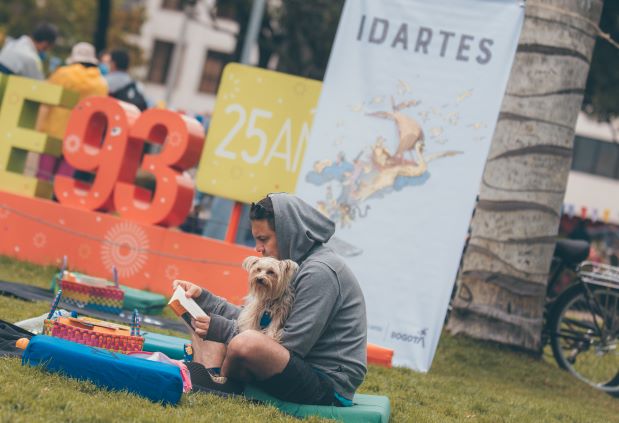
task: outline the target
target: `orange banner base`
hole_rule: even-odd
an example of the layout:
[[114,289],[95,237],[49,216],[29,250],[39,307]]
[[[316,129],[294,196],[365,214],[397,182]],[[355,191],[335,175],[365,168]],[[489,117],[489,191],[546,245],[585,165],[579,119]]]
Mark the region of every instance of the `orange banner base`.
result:
[[367,347],[367,359],[368,363],[378,365],[383,367],[392,368],[392,361],[395,350],[369,343]]
[[240,267],[244,258],[255,253],[252,249],[171,229],[131,221],[104,213],[92,212],[65,206],[51,201],[21,196],[0,191],[0,254],[44,265],[60,265],[63,256],[67,256],[69,269],[104,278],[111,279],[113,266],[117,268],[121,284],[170,296],[172,292],[171,284],[174,279],[189,280],[236,304],[241,304],[248,290],[247,273]]

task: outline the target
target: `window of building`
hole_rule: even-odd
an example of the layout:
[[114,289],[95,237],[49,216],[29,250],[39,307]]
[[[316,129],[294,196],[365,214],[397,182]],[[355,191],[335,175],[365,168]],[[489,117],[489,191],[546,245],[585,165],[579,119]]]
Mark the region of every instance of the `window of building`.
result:
[[576,136],[573,153],[572,169],[578,171],[600,176],[616,179],[619,179],[619,144],[611,142],[606,142],[586,137]]
[[610,178],[615,178],[617,169],[617,161],[619,154],[619,147],[617,144],[605,142],[600,142],[598,146],[597,158],[593,172],[594,174]]
[[165,84],[167,80],[168,74],[174,51],[174,44],[169,42],[159,40],[155,40],[153,51],[151,58],[150,65],[147,77],[147,81],[159,84]]
[[220,52],[212,51],[208,51],[204,62],[202,74],[200,82],[199,91],[206,93],[215,94],[219,85],[224,66],[232,60],[232,55]]
[[592,139],[578,136],[576,136],[574,143],[572,169],[578,171],[589,173],[592,173],[597,154],[597,141]]
[[181,11],[183,10],[183,5],[184,1],[182,0],[163,0],[161,6],[162,9]]

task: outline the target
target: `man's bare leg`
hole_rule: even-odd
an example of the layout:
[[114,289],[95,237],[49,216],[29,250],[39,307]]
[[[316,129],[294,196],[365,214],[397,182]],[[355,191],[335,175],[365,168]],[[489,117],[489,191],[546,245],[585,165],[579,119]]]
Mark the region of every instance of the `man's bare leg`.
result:
[[287,365],[290,358],[290,354],[288,350],[271,338],[260,332],[252,330],[248,330],[239,334],[232,339],[228,345],[221,371],[222,375],[245,381],[264,380],[282,372]]
[[201,364],[207,368],[221,368],[226,352],[226,347],[224,344],[211,341],[204,340],[194,333],[192,333],[193,361]]

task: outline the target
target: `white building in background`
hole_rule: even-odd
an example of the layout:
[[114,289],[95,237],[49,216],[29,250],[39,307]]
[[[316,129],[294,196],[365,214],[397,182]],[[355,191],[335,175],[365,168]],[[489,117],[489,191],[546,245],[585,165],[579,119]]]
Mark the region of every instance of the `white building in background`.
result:
[[596,122],[581,112],[577,122],[572,167],[569,175],[566,193],[564,201],[564,213],[579,216],[585,215],[587,219],[615,224],[619,224],[619,120],[615,120],[612,124]]
[[[236,47],[239,25],[234,19],[234,9],[226,6],[226,0],[199,0],[194,5],[192,18],[187,18],[183,10],[183,0],[145,0],[146,18],[137,41],[144,53],[146,64],[139,72],[148,98],[157,103],[163,101],[168,108],[185,111],[192,114],[210,114],[213,110],[216,92],[223,67],[232,60],[232,55]],[[210,9],[219,1],[216,19],[210,16]],[[179,47],[180,39],[184,39],[184,47]]]

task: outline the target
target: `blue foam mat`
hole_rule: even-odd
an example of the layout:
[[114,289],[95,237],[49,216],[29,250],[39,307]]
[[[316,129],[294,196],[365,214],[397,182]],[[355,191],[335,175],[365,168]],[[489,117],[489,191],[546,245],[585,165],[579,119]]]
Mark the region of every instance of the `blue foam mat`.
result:
[[76,343],[59,338],[41,335],[32,338],[22,356],[22,364],[34,366],[39,365],[49,371],[62,373],[73,378],[92,381],[95,385],[112,390],[126,390],[145,397],[155,402],[161,402],[165,404],[176,404],[180,401],[183,390],[183,384],[179,368],[169,364],[151,361]]

